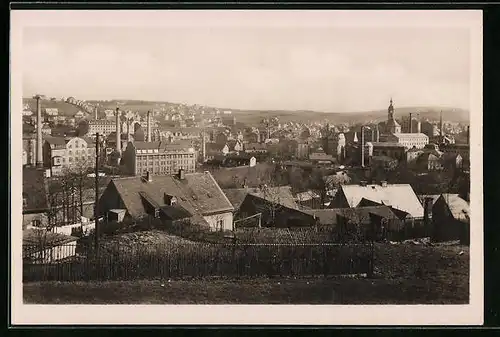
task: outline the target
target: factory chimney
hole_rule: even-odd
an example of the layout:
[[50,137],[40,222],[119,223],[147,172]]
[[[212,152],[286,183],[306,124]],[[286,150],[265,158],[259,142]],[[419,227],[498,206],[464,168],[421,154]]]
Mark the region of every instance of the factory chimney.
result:
[[467,126],[467,145],[470,145],[470,126],[471,125]]
[[147,113],[147,142],[151,142],[151,114],[149,110]]
[[442,113],[442,109],[440,112],[440,135],[442,138],[443,134],[443,126]]
[[115,115],[116,119],[116,150],[118,154],[121,154],[121,137],[120,118],[120,112],[118,107],[117,106]]
[[43,163],[42,142],[42,126],[41,105],[41,101],[40,103],[41,97],[38,95],[35,96],[36,101],[37,123],[36,134],[37,138],[36,143],[36,166],[39,167],[43,167]]
[[98,110],[96,105],[95,110],[95,118],[97,121],[98,117]]

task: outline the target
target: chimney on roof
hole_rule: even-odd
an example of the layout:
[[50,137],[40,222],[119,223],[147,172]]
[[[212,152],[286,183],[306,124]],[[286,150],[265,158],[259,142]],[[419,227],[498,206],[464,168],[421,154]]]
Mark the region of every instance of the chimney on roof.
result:
[[147,113],[147,142],[151,142],[151,113],[149,110]]
[[147,171],[146,174],[146,181],[148,182],[152,182],[152,177],[150,171]]
[[360,186],[364,186],[363,187],[367,186],[367,181],[363,181],[365,180],[361,181],[360,182]]
[[387,187],[387,181],[381,181],[380,185],[383,187]]
[[179,168],[178,175],[178,179],[180,180],[184,180],[185,178],[185,173],[183,168],[181,168],[180,170]]
[[41,98],[39,94],[35,96],[36,101],[37,117],[36,116],[37,123],[36,134],[37,138],[36,145],[36,166],[38,167],[42,167],[43,165],[43,156],[42,141],[43,143],[42,136],[42,126],[41,105],[41,101],[40,103]]
[[430,220],[432,216],[432,213],[433,199],[428,197],[425,197],[424,200],[424,223],[426,226],[430,225]]

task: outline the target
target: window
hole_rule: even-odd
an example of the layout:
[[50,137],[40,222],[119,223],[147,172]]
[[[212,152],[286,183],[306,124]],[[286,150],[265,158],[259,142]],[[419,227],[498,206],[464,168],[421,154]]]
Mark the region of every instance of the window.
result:
[[73,160],[72,159],[74,158],[70,157],[69,158],[69,159],[70,164]]
[[72,155],[72,151],[70,149],[69,153],[70,157]]
[[224,220],[222,219],[218,220],[217,221],[217,230],[222,231],[223,229],[224,224]]

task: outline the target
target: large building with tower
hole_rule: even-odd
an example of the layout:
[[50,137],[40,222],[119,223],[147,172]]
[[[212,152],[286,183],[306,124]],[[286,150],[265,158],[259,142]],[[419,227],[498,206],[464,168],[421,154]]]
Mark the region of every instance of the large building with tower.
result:
[[415,129],[408,124],[408,130],[413,132],[402,132],[402,128],[400,124],[396,121],[395,116],[395,111],[392,98],[391,98],[389,107],[388,108],[388,118],[386,122],[380,125],[385,131],[383,136],[381,137],[384,142],[388,142],[400,144],[404,146],[407,150],[415,147],[416,149],[424,148],[429,142],[429,137],[425,134],[420,132],[420,124],[417,120]]

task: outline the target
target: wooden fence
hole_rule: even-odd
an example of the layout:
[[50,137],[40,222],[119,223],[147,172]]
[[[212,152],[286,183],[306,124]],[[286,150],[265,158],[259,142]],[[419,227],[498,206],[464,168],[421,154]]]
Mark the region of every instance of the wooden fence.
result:
[[48,262],[39,263],[26,257],[23,266],[23,278],[26,282],[35,281],[124,280],[164,278],[233,277],[311,276],[320,275],[370,274],[373,265],[372,246],[365,244],[336,245],[332,244],[217,244],[195,243],[191,244],[161,245],[138,245],[130,246],[102,245],[97,255],[93,248],[77,248],[76,255],[70,256],[63,255]]

